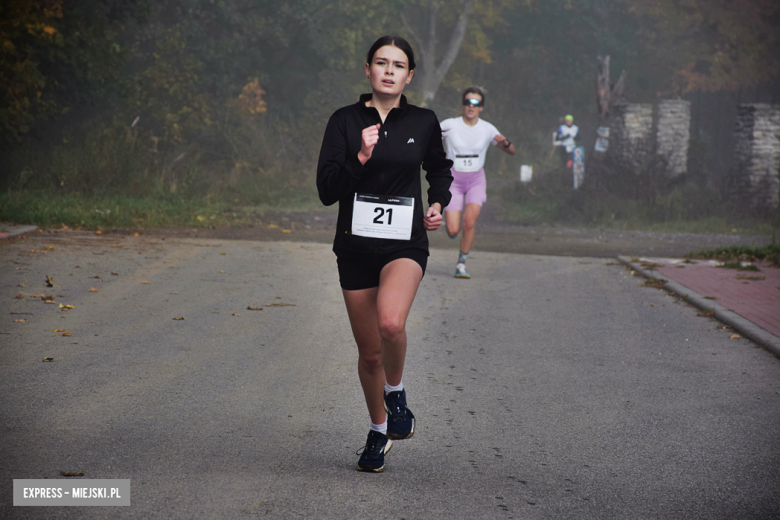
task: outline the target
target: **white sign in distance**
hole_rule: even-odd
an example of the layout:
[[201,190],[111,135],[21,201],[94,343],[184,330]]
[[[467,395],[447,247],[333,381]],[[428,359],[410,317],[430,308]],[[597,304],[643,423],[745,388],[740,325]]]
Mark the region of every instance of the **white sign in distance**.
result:
[[354,198],[351,234],[366,237],[402,240],[410,240],[414,215],[414,198],[365,194],[356,193]]
[[520,182],[525,183],[531,182],[532,178],[532,165],[521,165],[520,170]]

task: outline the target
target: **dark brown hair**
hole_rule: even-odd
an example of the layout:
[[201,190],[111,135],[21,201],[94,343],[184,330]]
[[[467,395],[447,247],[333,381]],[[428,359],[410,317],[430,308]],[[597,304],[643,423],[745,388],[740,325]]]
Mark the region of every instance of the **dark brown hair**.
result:
[[389,45],[397,47],[405,53],[409,62],[408,65],[410,71],[415,69],[416,63],[415,65],[414,53],[411,45],[406,40],[399,36],[389,35],[385,35],[376,40],[369,50],[367,55],[367,59],[366,63],[371,64],[373,57],[377,50],[384,46]]
[[485,90],[480,87],[473,86],[468,88],[463,92],[462,97],[462,102],[465,103],[466,97],[469,94],[477,94],[481,96],[481,103],[483,107],[485,104]]

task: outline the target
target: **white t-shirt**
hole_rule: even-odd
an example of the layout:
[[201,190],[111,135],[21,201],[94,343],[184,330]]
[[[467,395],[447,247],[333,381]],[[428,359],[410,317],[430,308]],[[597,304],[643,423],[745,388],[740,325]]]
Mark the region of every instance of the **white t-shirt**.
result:
[[498,145],[494,138],[499,132],[495,126],[481,119],[474,126],[470,126],[465,123],[462,116],[445,120],[441,122],[442,133],[448,158],[454,162],[453,169],[459,172],[475,172],[481,169],[484,165],[486,153],[489,145]]
[[575,138],[578,133],[578,128],[576,125],[568,126],[564,124],[559,126],[556,135],[558,146],[565,146],[566,152],[571,153],[576,146]]

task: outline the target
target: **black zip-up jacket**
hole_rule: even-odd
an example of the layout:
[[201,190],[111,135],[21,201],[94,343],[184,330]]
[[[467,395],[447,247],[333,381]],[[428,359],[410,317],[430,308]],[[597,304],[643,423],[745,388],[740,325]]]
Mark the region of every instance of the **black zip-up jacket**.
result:
[[[337,110],[330,118],[323,139],[317,170],[317,187],[321,201],[327,206],[339,202],[339,212],[333,250],[339,257],[363,258],[368,254],[380,256],[407,248],[428,250],[428,238],[422,222],[427,208],[437,201],[444,209],[452,198],[449,189],[453,179],[450,170],[453,163],[447,158],[443,147],[439,122],[433,111],[408,104],[405,96],[401,96],[400,107],[391,109],[383,124],[376,108],[364,105],[373,95],[363,93],[357,103]],[[352,211],[355,193],[409,197],[414,197],[414,215],[411,240],[401,240],[364,237],[351,234]],[[379,140],[366,164],[362,165],[357,157],[361,147],[363,129],[380,123]],[[428,193],[428,206],[422,206],[420,165],[426,170],[426,178],[430,186]]]

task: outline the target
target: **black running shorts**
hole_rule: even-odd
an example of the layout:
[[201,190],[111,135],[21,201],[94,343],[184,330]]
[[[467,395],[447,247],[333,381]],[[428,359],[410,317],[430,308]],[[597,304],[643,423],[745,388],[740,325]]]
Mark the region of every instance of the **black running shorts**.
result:
[[345,290],[361,290],[379,286],[380,274],[382,269],[392,261],[402,258],[408,258],[418,263],[421,267],[424,275],[426,269],[428,253],[424,250],[411,248],[394,252],[384,256],[367,255],[363,258],[347,258],[337,257],[337,263],[341,288]]

